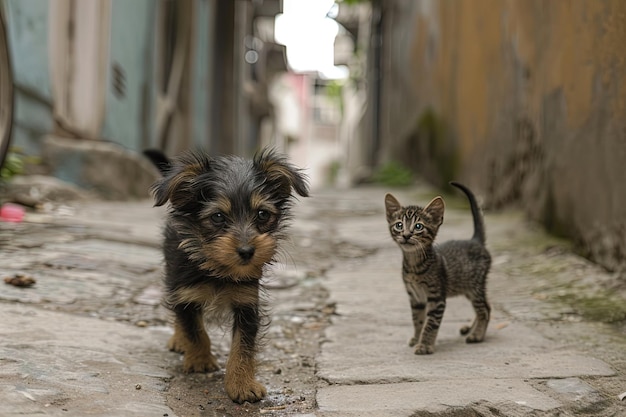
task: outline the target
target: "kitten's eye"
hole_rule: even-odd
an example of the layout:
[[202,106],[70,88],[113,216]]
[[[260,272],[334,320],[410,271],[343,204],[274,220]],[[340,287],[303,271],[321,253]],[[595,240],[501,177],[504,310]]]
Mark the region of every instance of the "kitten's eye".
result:
[[216,225],[222,225],[226,220],[225,216],[222,213],[218,212],[213,214],[210,216],[211,221]]
[[259,221],[259,222],[263,223],[269,220],[270,216],[270,212],[265,210],[258,210],[257,214],[257,218]]
[[402,231],[403,229],[403,224],[402,222],[398,222],[394,224],[393,228],[397,231]]
[[424,229],[424,227],[422,223],[419,223],[415,224],[414,228],[416,231],[420,231]]

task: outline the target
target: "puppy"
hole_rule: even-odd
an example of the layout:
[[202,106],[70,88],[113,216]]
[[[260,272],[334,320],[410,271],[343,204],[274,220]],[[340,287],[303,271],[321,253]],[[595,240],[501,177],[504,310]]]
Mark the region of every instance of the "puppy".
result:
[[212,157],[200,152],[187,152],[171,161],[157,151],[144,152],[164,175],[151,189],[157,207],[170,202],[164,233],[165,281],[165,304],[175,315],[174,334],[168,342],[168,349],[184,353],[183,368],[185,372],[209,372],[219,369],[216,359],[211,352],[211,343],[204,326],[204,319],[227,314],[232,318],[232,344],[225,371],[225,389],[229,397],[237,403],[258,401],[266,395],[266,388],[255,379],[257,339],[263,316],[259,295],[264,267],[274,259],[279,241],[284,235],[284,228],[292,203],[294,192],[303,197],[308,196],[308,183],[305,175],[272,150],[258,152],[251,161],[235,156]]

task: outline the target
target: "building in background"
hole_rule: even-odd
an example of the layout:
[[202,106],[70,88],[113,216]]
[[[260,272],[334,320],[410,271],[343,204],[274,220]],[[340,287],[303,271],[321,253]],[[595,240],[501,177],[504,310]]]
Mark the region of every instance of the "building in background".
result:
[[336,184],[347,157],[342,142],[341,127],[345,120],[342,91],[348,81],[349,71],[347,64],[353,53],[353,37],[335,20],[340,8],[333,0],[284,0],[284,13],[276,17],[276,41],[285,44],[290,71],[281,75],[270,89],[277,120],[275,139],[290,156],[296,165],[307,168],[312,188]]
[[360,144],[355,130],[364,100],[348,77],[347,67],[354,66],[355,34],[335,22],[339,8],[333,0],[251,0],[49,0],[0,0],[7,21],[9,48],[13,59],[15,95],[12,146],[29,155],[40,155],[48,173],[111,198],[123,197],[126,191],[109,189],[113,176],[119,176],[130,193],[145,189],[153,177],[142,180],[143,162],[137,155],[146,148],[159,148],[171,155],[192,147],[202,147],[213,153],[231,153],[249,156],[259,147],[269,145],[289,154],[296,164],[307,169],[314,187],[338,182],[351,183],[345,170]]
[[[274,16],[282,11],[282,0],[80,0],[0,0],[7,25],[8,41],[13,67],[15,94],[12,145],[28,155],[40,155],[50,172],[59,178],[90,188],[104,186],[105,180],[94,178],[107,172],[130,180],[142,171],[129,168],[142,163],[131,156],[147,148],[159,148],[171,155],[191,147],[203,147],[212,152],[249,155],[260,145],[262,133],[275,131],[264,127],[273,125],[271,104],[268,99],[268,86],[275,74],[286,71],[284,47],[273,42]],[[110,167],[114,158],[126,160],[121,166]],[[95,164],[101,167],[92,174],[88,168]]]

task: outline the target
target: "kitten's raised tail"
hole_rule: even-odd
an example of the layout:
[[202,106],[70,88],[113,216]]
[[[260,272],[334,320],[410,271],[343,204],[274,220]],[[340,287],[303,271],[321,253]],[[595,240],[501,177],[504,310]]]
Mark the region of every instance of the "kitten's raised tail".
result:
[[462,190],[466,195],[470,203],[471,211],[473,216],[474,226],[474,234],[471,239],[479,241],[483,246],[486,241],[485,229],[482,214],[475,197],[471,190],[459,183],[453,181],[448,183]]

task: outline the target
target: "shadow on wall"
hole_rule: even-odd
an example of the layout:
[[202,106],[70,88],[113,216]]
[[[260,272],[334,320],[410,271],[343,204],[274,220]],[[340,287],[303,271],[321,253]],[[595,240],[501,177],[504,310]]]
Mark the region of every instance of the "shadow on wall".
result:
[[419,173],[428,181],[444,189],[450,189],[448,182],[455,179],[459,172],[459,156],[454,138],[442,117],[429,107],[422,112],[417,121],[413,132],[408,136],[406,145],[400,155],[400,160],[412,169]]

